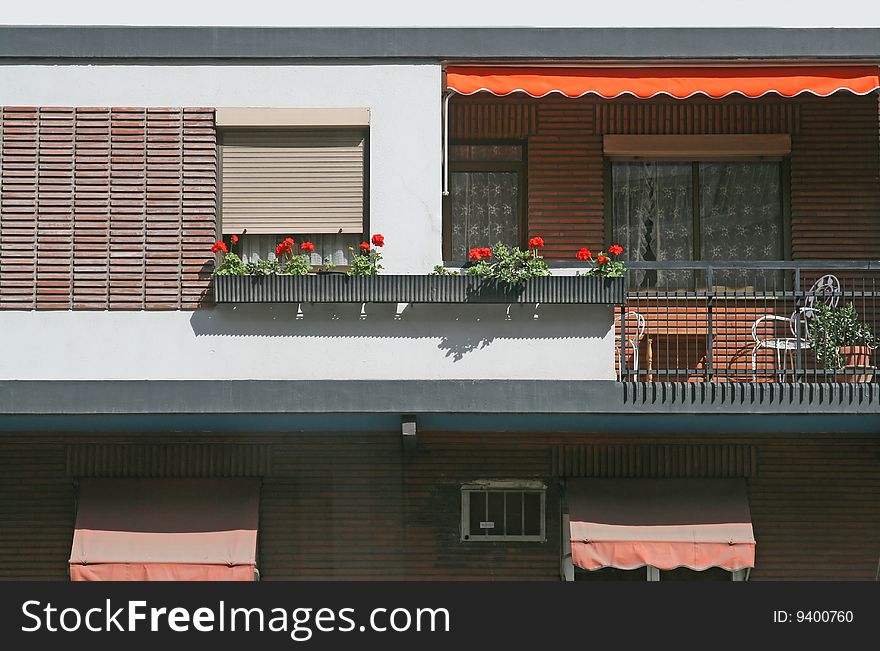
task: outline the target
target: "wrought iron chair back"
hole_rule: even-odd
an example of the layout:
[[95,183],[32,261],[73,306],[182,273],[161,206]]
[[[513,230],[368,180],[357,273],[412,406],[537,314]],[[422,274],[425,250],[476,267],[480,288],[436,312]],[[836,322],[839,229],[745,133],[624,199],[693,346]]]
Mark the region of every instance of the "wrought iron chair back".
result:
[[805,296],[803,306],[791,314],[790,329],[794,337],[809,342],[809,324],[818,310],[818,304],[824,304],[833,309],[837,307],[841,293],[841,283],[835,275],[827,274],[817,279]]
[[[619,335],[615,338],[617,351],[619,374],[619,379],[622,379],[625,360],[621,350],[620,337],[624,337],[626,343],[631,347],[633,354],[633,370],[639,371],[639,345],[646,332],[647,326],[647,321],[643,315],[635,311],[628,311],[623,314],[623,319],[619,316],[615,317],[615,324],[619,325]],[[628,336],[627,323],[630,319],[635,323],[629,327],[634,328],[633,332],[633,336]]]

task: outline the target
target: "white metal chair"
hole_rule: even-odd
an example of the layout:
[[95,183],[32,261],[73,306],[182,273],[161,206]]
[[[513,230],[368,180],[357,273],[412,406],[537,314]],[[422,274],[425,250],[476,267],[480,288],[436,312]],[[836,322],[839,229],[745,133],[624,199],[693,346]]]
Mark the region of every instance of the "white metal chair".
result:
[[[777,375],[782,382],[789,371],[789,363],[794,371],[793,352],[811,348],[809,333],[809,322],[817,311],[816,306],[821,302],[834,309],[839,302],[841,286],[837,276],[828,274],[821,277],[815,282],[805,297],[804,305],[787,317],[771,314],[760,317],[752,324],[752,336],[755,343],[751,357],[753,380],[757,380],[757,354],[760,349],[775,349]],[[760,326],[767,322],[787,322],[791,336],[760,338],[758,331]]]
[[[619,374],[619,379],[622,380],[625,359],[623,358],[620,341],[620,336],[624,336],[625,340],[625,345],[629,345],[632,349],[633,353],[633,370],[639,371],[639,345],[646,332],[647,323],[645,317],[636,311],[629,311],[623,314],[623,324],[619,315],[615,319],[615,323],[620,325],[619,331],[621,335],[616,337],[616,344]],[[627,329],[626,324],[629,319],[635,320],[633,336],[627,336]]]

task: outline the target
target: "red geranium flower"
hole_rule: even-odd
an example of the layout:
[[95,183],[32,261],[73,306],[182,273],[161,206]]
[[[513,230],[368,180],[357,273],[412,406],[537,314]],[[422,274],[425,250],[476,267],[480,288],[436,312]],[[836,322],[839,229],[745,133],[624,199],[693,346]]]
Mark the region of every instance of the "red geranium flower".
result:
[[228,247],[224,241],[219,240],[212,246],[211,250],[213,253],[217,253],[219,251],[226,253],[228,252]]
[[592,256],[591,251],[587,248],[583,246],[576,254],[576,258],[579,260],[585,261],[589,260]]
[[489,247],[485,247],[480,249],[481,255],[482,253],[482,258],[487,259],[491,259],[492,257],[492,252],[490,248]]
[[545,243],[542,237],[537,236],[531,238],[528,243],[530,249],[536,249],[544,247]]
[[620,255],[624,251],[623,247],[618,244],[615,244],[609,247],[609,253],[613,254],[614,255]]
[[361,251],[364,253],[369,253],[370,249],[370,246],[368,242],[364,241],[365,242],[361,242],[360,247]]
[[239,239],[239,237],[237,234],[233,234],[230,239],[233,244],[238,243]]
[[479,248],[472,248],[469,252],[469,259],[478,261],[483,258],[483,250],[485,249]]
[[606,263],[610,261],[610,258],[603,254],[599,254],[597,258],[597,261],[599,265],[605,264]]
[[309,252],[314,252],[315,248],[315,247],[312,242],[306,241],[300,244],[302,245],[300,246],[301,250]]
[[291,238],[287,238],[276,246],[275,253],[276,257],[281,257],[286,253],[290,253],[294,244],[294,240]]
[[384,236],[380,234],[374,234],[371,240],[374,246],[380,247],[384,247]]

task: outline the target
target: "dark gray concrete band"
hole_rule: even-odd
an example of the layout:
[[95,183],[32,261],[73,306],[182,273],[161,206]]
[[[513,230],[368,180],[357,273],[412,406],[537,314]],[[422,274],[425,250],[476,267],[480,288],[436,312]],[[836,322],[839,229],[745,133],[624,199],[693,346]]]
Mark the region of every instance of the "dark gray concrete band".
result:
[[1,26],[0,31],[0,58],[43,59],[153,59],[165,61],[203,59],[469,59],[773,59],[880,59],[880,28],[349,28],[46,26]]

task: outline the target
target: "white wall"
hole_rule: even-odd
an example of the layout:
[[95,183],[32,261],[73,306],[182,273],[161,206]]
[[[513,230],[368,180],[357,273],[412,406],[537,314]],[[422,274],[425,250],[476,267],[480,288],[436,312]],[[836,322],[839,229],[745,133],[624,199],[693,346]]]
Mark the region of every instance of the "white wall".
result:
[[0,330],[3,334],[4,352],[0,359],[0,379],[565,379],[614,379],[614,351],[611,306],[594,305],[476,305],[292,304],[288,305],[227,305],[190,312],[131,312],[44,311],[0,312]]
[[795,2],[768,2],[764,0],[740,0],[725,3],[700,0],[674,0],[670,3],[651,0],[629,0],[625,2],[584,2],[580,0],[544,0],[539,3],[512,3],[508,0],[447,0],[435,3],[406,0],[324,0],[318,3],[296,2],[283,3],[276,0],[211,0],[209,12],[205,2],[181,2],[177,0],[152,0],[148,3],[121,3],[116,0],[43,0],[39,3],[5,2],[0,9],[0,23],[16,24],[141,25],[371,26],[546,26],[551,27],[590,26],[859,26],[880,25],[880,5],[870,0],[799,0]]
[[441,261],[441,82],[439,65],[365,65],[167,66],[21,66],[0,66],[0,105],[53,106],[171,106],[368,107],[371,112],[370,141],[370,231],[385,234],[385,273],[426,273]]

